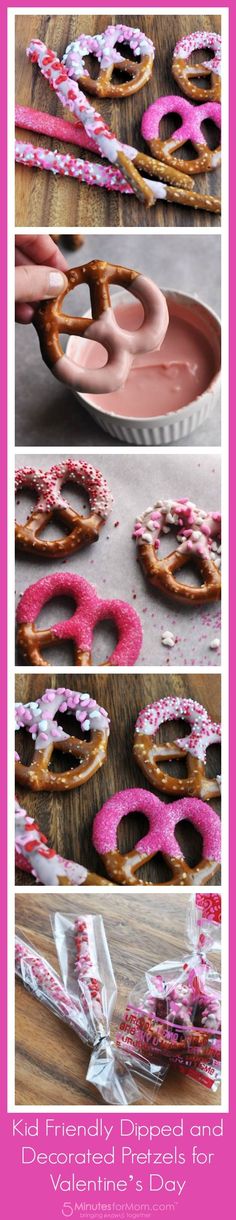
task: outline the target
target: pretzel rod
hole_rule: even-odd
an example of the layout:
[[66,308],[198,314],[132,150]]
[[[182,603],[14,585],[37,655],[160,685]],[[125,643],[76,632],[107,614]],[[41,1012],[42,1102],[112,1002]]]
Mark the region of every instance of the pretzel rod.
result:
[[66,991],[57,974],[45,959],[39,955],[25,942],[16,936],[15,941],[15,971],[18,976],[23,982],[27,989],[34,993],[38,999],[48,1004],[58,1016],[65,1020],[79,1033],[80,1029],[79,1013],[76,1007],[76,1001],[73,1001]]
[[75,944],[76,954],[75,971],[79,984],[85,984],[87,989],[90,993],[92,1006],[95,1018],[101,1020],[104,1027],[104,1019],[102,1003],[102,983],[99,974],[93,925],[90,918],[85,919],[79,918],[75,924]]
[[55,52],[49,49],[39,40],[32,40],[27,50],[27,55],[33,62],[37,62],[42,73],[56,93],[59,100],[63,105],[67,105],[69,109],[82,123],[89,135],[95,140],[96,146],[100,152],[107,157],[108,161],[122,166],[125,178],[132,183],[134,192],[148,208],[154,203],[154,197],[151,187],[147,185],[133,165],[130,156],[124,153],[120,142],[105,123],[98,111],[94,110],[82,91],[78,87],[77,82],[71,80],[65,67],[58,58]]
[[15,799],[15,860],[16,866],[34,877],[40,885],[59,886],[82,885],[102,885],[110,884],[103,878],[89,871],[78,862],[66,859],[54,851],[49,845],[47,837],[41,832],[37,823],[19,804]]
[[[15,125],[22,128],[84,148],[96,153],[97,149],[96,143],[87,133],[81,122],[71,123],[67,120],[25,107],[15,106]],[[128,155],[136,154],[134,163],[138,169],[150,171],[151,176],[186,188],[193,186],[193,178],[189,175],[176,169],[175,165],[167,166],[153,157],[140,152],[127,145],[122,144],[123,151]]]
[[[90,186],[104,187],[108,190],[117,190],[122,193],[133,194],[134,192],[132,187],[119,170],[111,166],[104,166],[73,158],[68,154],[64,155],[41,147],[35,147],[30,144],[25,144],[16,140],[15,145],[15,159],[17,163],[23,164],[31,168],[37,168],[41,170],[50,170],[54,175],[69,176],[85,183]],[[143,179],[152,189],[155,199],[170,202],[175,202],[201,210],[217,213],[221,212],[221,203],[217,198],[209,196],[202,196],[192,191],[184,190],[177,187],[169,186],[165,183],[156,181],[149,183],[148,179]],[[127,160],[124,156],[125,161],[127,166]]]

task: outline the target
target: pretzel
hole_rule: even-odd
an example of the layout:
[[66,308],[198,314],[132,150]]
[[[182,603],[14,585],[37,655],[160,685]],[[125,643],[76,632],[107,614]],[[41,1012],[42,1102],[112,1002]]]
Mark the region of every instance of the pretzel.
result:
[[[126,885],[151,885],[136,876],[137,870],[153,858],[157,852],[161,852],[164,860],[171,873],[171,879],[165,885],[182,886],[207,885],[217,870],[220,859],[220,821],[218,815],[202,801],[189,798],[166,805],[155,795],[145,790],[133,788],[118,792],[106,801],[94,819],[92,836],[94,845],[102,860],[108,876],[116,883]],[[149,823],[149,833],[138,841],[133,850],[123,855],[117,849],[117,829],[121,818],[135,811],[144,813]],[[175,837],[175,828],[183,819],[188,819],[202,835],[203,842],[201,862],[192,867],[187,864]]]
[[[92,777],[105,761],[109,734],[109,719],[107,713],[89,694],[64,688],[59,688],[55,690],[47,689],[42,697],[26,704],[20,703],[15,704],[15,727],[17,732],[20,728],[26,728],[35,744],[34,756],[29,766],[23,764],[16,752],[16,782],[34,791],[61,791],[79,786]],[[55,720],[56,712],[74,714],[84,733],[90,733],[91,737],[90,741],[82,740],[75,736],[69,736]],[[70,754],[79,760],[76,767],[57,775],[49,770],[54,749]]]
[[[84,546],[98,540],[100,531],[111,509],[113,498],[106,482],[100,471],[84,461],[69,458],[45,471],[28,467],[17,470],[15,477],[15,489],[16,493],[24,489],[33,489],[37,494],[36,505],[23,526],[16,521],[15,528],[16,546],[29,553],[35,553],[40,556],[53,557],[70,554]],[[73,509],[62,495],[62,487],[67,480],[85,488],[89,498],[90,514],[86,517]],[[68,532],[64,538],[48,539],[40,536],[46,525],[55,517],[65,526]]]
[[[196,31],[184,37],[176,44],[173,55],[172,70],[174,78],[182,91],[188,96],[199,102],[206,100],[206,89],[194,83],[194,78],[211,77],[211,85],[207,92],[207,100],[219,102],[221,97],[221,36],[214,32]],[[193,51],[205,48],[213,48],[214,54],[213,59],[195,64],[186,62]]]
[[34,877],[39,884],[51,886],[92,885],[110,885],[111,883],[91,872],[78,863],[64,858],[49,847],[47,837],[41,832],[37,822],[20,806],[17,800],[15,800],[15,863],[18,868]]
[[[135,93],[143,87],[148,81],[152,72],[155,50],[153,42],[138,29],[124,25],[109,25],[103,33],[93,36],[80,35],[80,37],[67,46],[62,62],[66,65],[69,76],[79,81],[82,88],[90,93],[104,98],[109,97],[125,97]],[[99,74],[95,80],[84,67],[84,60],[88,54],[94,55],[100,64]],[[125,59],[116,48],[116,44],[122,44],[123,42],[127,43],[136,56],[136,60]],[[122,84],[112,82],[113,68],[117,71],[125,72],[130,79]]]
[[[71,640],[74,644],[74,663],[79,667],[93,663],[91,653],[93,633],[96,624],[104,620],[111,619],[115,624],[118,635],[118,642],[105,665],[133,665],[137,659],[142,641],[142,630],[139,617],[131,605],[117,599],[101,599],[92,585],[83,578],[71,573],[64,572],[45,577],[28,588],[21,597],[17,611],[18,635],[18,643],[25,660],[34,665],[45,665],[40,649],[63,640]],[[71,617],[54,625],[47,629],[37,629],[34,622],[44,605],[55,596],[65,596],[73,598],[76,608]]]
[[[152,584],[167,596],[183,603],[195,606],[220,599],[221,593],[220,563],[221,543],[221,515],[217,512],[208,512],[198,508],[186,498],[175,500],[158,500],[153,508],[149,508],[136,520],[133,535],[138,545],[138,556],[145,573]],[[177,581],[175,574],[189,562],[196,567],[202,582],[199,588]],[[177,550],[173,551],[164,558],[158,560],[158,552],[160,545],[160,535],[168,533],[171,529],[175,531],[179,545]]]
[[[221,128],[221,108],[220,104],[208,102],[197,107],[184,98],[173,95],[158,98],[145,112],[142,118],[141,129],[142,136],[147,142],[154,157],[157,158],[171,166],[175,165],[178,170],[185,168],[189,175],[214,169],[221,164],[221,150],[220,146],[213,151],[209,147],[202,131],[202,122],[211,119],[220,130]],[[168,138],[162,139],[159,134],[161,121],[164,116],[172,113],[181,115],[182,123]],[[197,158],[185,161],[175,156],[176,150],[183,147],[187,141],[191,142],[197,153]]]
[[69,75],[65,66],[59,59],[54,51],[49,49],[39,40],[32,40],[26,52],[31,61],[37,63],[43,75],[54,90],[60,102],[70,110],[85,128],[87,134],[94,139],[97,148],[103,157],[104,155],[112,165],[117,165],[123,172],[124,176],[132,185],[134,192],[141,201],[148,207],[152,206],[154,202],[152,187],[143,180],[129,155],[124,152],[121,143],[107,125],[98,111],[93,108],[75,81],[71,82]]
[[[39,338],[42,357],[58,379],[79,389],[96,393],[108,392],[119,389],[126,379],[135,355],[152,350],[160,346],[165,336],[168,324],[168,312],[165,297],[151,280],[135,271],[97,260],[80,267],[74,268],[67,272],[67,285],[57,297],[49,301],[43,301],[35,311],[34,322]],[[108,361],[104,366],[94,370],[82,368],[64,355],[59,339],[60,333],[82,335],[101,344],[108,352]],[[144,319],[139,329],[133,332],[120,329],[111,305],[109,286],[112,282],[126,288],[143,304]],[[70,290],[82,283],[87,283],[90,289],[92,318],[80,317],[75,318],[62,313],[61,308],[64,298]]]
[[[132,175],[128,173],[126,160],[126,175],[122,174],[119,169],[92,163],[42,147],[35,147],[31,144],[27,144],[15,140],[15,162],[28,167],[43,170],[47,170],[55,174],[72,178],[91,186],[104,187],[110,191],[117,191],[128,194],[138,194],[133,185],[134,167]],[[178,172],[162,165],[162,173],[159,168],[160,164],[142,154],[138,154],[139,162],[135,155],[132,165],[139,164],[140,168],[147,168],[146,163],[149,159],[149,172],[156,176],[158,164],[158,176],[162,181],[152,182],[146,178],[142,180],[147,189],[152,191],[153,203],[157,200],[177,203],[198,210],[202,210],[217,214],[221,212],[221,203],[219,198],[194,192],[190,186],[191,180],[187,180],[189,189],[183,189],[183,181],[179,186],[176,182]],[[120,152],[120,165],[125,155]],[[168,181],[176,183],[176,185],[168,185]]]
[[[191,699],[172,697],[167,697],[149,705],[139,713],[135,727],[133,753],[139,766],[153,786],[173,796],[195,796],[207,801],[220,796],[220,775],[210,780],[206,775],[206,751],[209,745],[221,742],[221,725],[212,722],[204,707]],[[189,735],[167,743],[155,741],[160,725],[168,721],[182,719],[190,723],[191,731]],[[178,778],[174,775],[165,773],[159,765],[161,761],[184,758],[186,759],[187,777]]]
[[[15,125],[24,129],[36,132],[86,149],[96,153],[97,149],[95,141],[88,136],[81,122],[72,123],[56,116],[17,105],[15,109]],[[126,144],[121,143],[122,150],[133,160],[135,167],[158,179],[187,189],[193,185],[193,180],[184,170],[184,162],[182,162],[181,174],[175,167],[175,161],[170,167]],[[76,160],[70,157],[69,164],[72,173],[72,165],[77,168],[77,177],[88,182],[103,186],[107,189],[118,189],[122,192],[133,193],[131,188],[119,170],[115,170],[109,167]],[[48,156],[48,168],[54,165],[54,156],[51,150],[41,149],[43,161]],[[67,159],[57,152],[55,164],[62,167]],[[32,156],[37,155],[37,149],[33,146],[29,146],[32,150]],[[22,146],[17,140],[17,148],[21,150]],[[91,177],[95,170],[95,178]],[[73,239],[81,243],[81,239]],[[54,233],[52,239],[56,241]],[[72,237],[66,239],[73,241]]]

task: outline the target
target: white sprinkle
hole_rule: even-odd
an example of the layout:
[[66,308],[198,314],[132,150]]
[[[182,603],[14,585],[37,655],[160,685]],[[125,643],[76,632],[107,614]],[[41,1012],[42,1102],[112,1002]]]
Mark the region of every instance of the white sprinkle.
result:
[[172,648],[175,645],[176,641],[174,636],[173,633],[167,630],[164,633],[161,641],[164,646]]
[[212,650],[216,650],[219,648],[220,644],[220,638],[215,637],[210,643],[210,649]]

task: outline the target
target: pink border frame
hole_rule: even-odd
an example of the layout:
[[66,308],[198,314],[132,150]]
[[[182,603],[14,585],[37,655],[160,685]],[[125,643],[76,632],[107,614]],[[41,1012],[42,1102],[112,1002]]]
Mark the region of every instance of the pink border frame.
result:
[[[234,276],[236,267],[234,147],[235,130],[231,121],[230,135],[231,174],[230,179],[230,298],[229,305],[230,371],[230,429],[229,460],[230,582],[230,806],[232,810],[230,821],[230,1007],[232,1034],[230,1041],[230,1112],[224,1119],[224,1139],[208,1138],[207,1148],[214,1152],[214,1173],[209,1166],[187,1173],[188,1186],[183,1198],[176,1204],[174,1194],[166,1194],[166,1205],[175,1202],[175,1211],[188,1220],[191,1208],[191,1220],[199,1220],[199,1205],[204,1216],[211,1212],[220,1219],[234,1195],[235,1061],[234,1025],[233,1021],[236,998],[233,933],[235,917],[235,871],[236,837],[233,804],[233,754],[235,733],[234,680],[236,665],[236,650],[234,624],[236,611],[233,522],[236,511],[235,474],[236,440],[236,428],[233,404],[236,388]],[[52,1220],[60,1214],[70,1215],[70,1205],[75,1206],[76,1196],[56,1196],[49,1184],[49,1171],[42,1173],[36,1166],[22,1170],[20,1159],[20,1142],[12,1138],[11,1119],[6,1110],[6,1052],[7,1038],[6,1015],[6,983],[7,835],[6,823],[7,791],[6,761],[7,741],[6,727],[7,683],[6,649],[7,637],[7,598],[1,598],[2,615],[0,640],[1,680],[1,732],[0,737],[2,792],[1,850],[2,874],[0,893],[3,932],[1,938],[1,978],[5,980],[1,998],[3,1039],[1,1086],[2,1108],[2,1147],[4,1156],[3,1187],[9,1217],[13,1211],[18,1220],[31,1220],[33,1202],[35,1220],[39,1220],[42,1210],[48,1206]],[[7,208],[6,191],[1,191],[1,274],[0,287],[2,311],[1,343],[2,367],[1,460],[0,498],[2,530],[1,540],[2,582],[6,589],[7,557],[7,325],[6,317],[7,277],[6,248]],[[236,76],[235,69],[236,9],[235,0],[230,0],[224,7],[229,10],[230,30],[229,38],[230,56],[230,113],[236,114]],[[21,5],[7,5],[5,0],[1,0],[1,51],[2,115],[7,115],[6,51],[7,45],[7,10]],[[188,1131],[191,1121],[211,1122],[211,1115],[199,1111],[199,1115],[183,1115],[186,1133],[182,1149],[188,1152],[189,1142]],[[129,1195],[117,1194],[117,1213],[114,1196],[99,1195],[100,1205],[110,1202],[114,1204],[113,1216],[122,1214],[119,1209],[121,1202],[135,1200],[131,1187]],[[1,157],[4,184],[7,152],[6,126],[2,120],[0,127]],[[155,1210],[164,1210],[163,1195],[154,1194],[149,1215],[155,1214]],[[39,4],[40,9],[69,8],[70,4],[56,4],[51,0],[49,5]],[[95,1120],[96,1110],[91,1110],[81,1116],[81,1121],[88,1123]],[[179,1121],[176,1111],[174,1115],[160,1115],[160,1122]],[[208,6],[200,2],[198,8],[208,7],[217,12],[218,4],[208,0]],[[111,1114],[111,1119],[118,1134],[119,1114]],[[147,1170],[139,1166],[138,1177],[147,1180]],[[151,1200],[147,1193],[135,1197],[146,1204]],[[63,1113],[63,1121],[79,1121],[79,1114],[71,1118]],[[23,1114],[24,1120],[34,1121],[34,1115]],[[133,1135],[132,1148],[141,1151]],[[136,0],[129,0],[129,9],[136,8]],[[67,1149],[66,1140],[60,1139],[60,1148]],[[143,0],[143,7],[159,7]],[[49,1147],[58,1149],[57,1141],[52,1140]],[[217,1121],[217,1110],[212,1113],[212,1123]],[[172,1167],[169,1177],[179,1176]],[[78,1207],[85,1196],[77,1195]],[[64,1212],[62,1207],[63,1197],[68,1206]],[[182,0],[181,7],[188,9],[189,5]],[[38,1146],[45,1148],[43,1136]],[[173,6],[167,0],[166,9]],[[103,0],[104,9],[110,6]],[[91,2],[83,6],[91,9]],[[147,1114],[147,1122],[154,1118]],[[100,1211],[93,1210],[94,1218]],[[94,8],[100,7],[94,0]],[[137,1119],[137,1113],[129,1116]],[[26,2],[24,7],[33,7]],[[108,1119],[108,1110],[103,1117]],[[95,1147],[100,1150],[100,1141]]]

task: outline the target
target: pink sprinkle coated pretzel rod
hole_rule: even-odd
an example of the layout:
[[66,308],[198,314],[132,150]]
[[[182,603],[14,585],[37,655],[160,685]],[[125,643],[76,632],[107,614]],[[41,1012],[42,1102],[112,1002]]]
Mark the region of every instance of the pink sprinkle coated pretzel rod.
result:
[[104,122],[99,112],[95,110],[78,86],[76,81],[71,81],[66,68],[60,61],[55,52],[39,40],[32,40],[27,50],[27,55],[32,61],[37,63],[43,75],[55,91],[59,101],[71,111],[86,129],[86,133],[95,140],[96,146],[102,155],[106,156],[109,162],[116,164],[122,169],[124,176],[133,186],[134,192],[148,208],[154,204],[154,196],[150,186],[146,186],[145,182],[132,162],[135,158],[135,151],[132,159],[124,153],[121,143]]
[[15,941],[15,967],[16,975],[21,979],[28,990],[35,994],[37,998],[47,1004],[56,1014],[64,1020],[78,1032],[80,1032],[80,1027],[79,1012],[77,1012],[76,1003],[66,991],[56,973],[46,960],[38,954],[22,939],[16,936]]
[[94,1011],[94,1016],[104,1024],[104,1019],[102,1003],[102,985],[101,980],[98,976],[98,966],[97,962],[95,940],[91,920],[80,918],[75,922],[75,946],[76,952],[75,973],[79,983],[86,985],[86,988],[90,994],[92,1007]]
[[[15,162],[34,168],[49,170],[55,174],[72,177],[91,186],[104,187],[108,190],[117,190],[122,193],[133,194],[134,192],[132,187],[119,170],[112,166],[104,166],[100,164],[95,164],[47,149],[15,141]],[[193,191],[169,185],[163,182],[154,181],[149,183],[149,179],[142,179],[151,186],[155,200],[178,203],[190,207],[215,213],[219,213],[221,209],[220,200],[212,196],[201,195]]]

